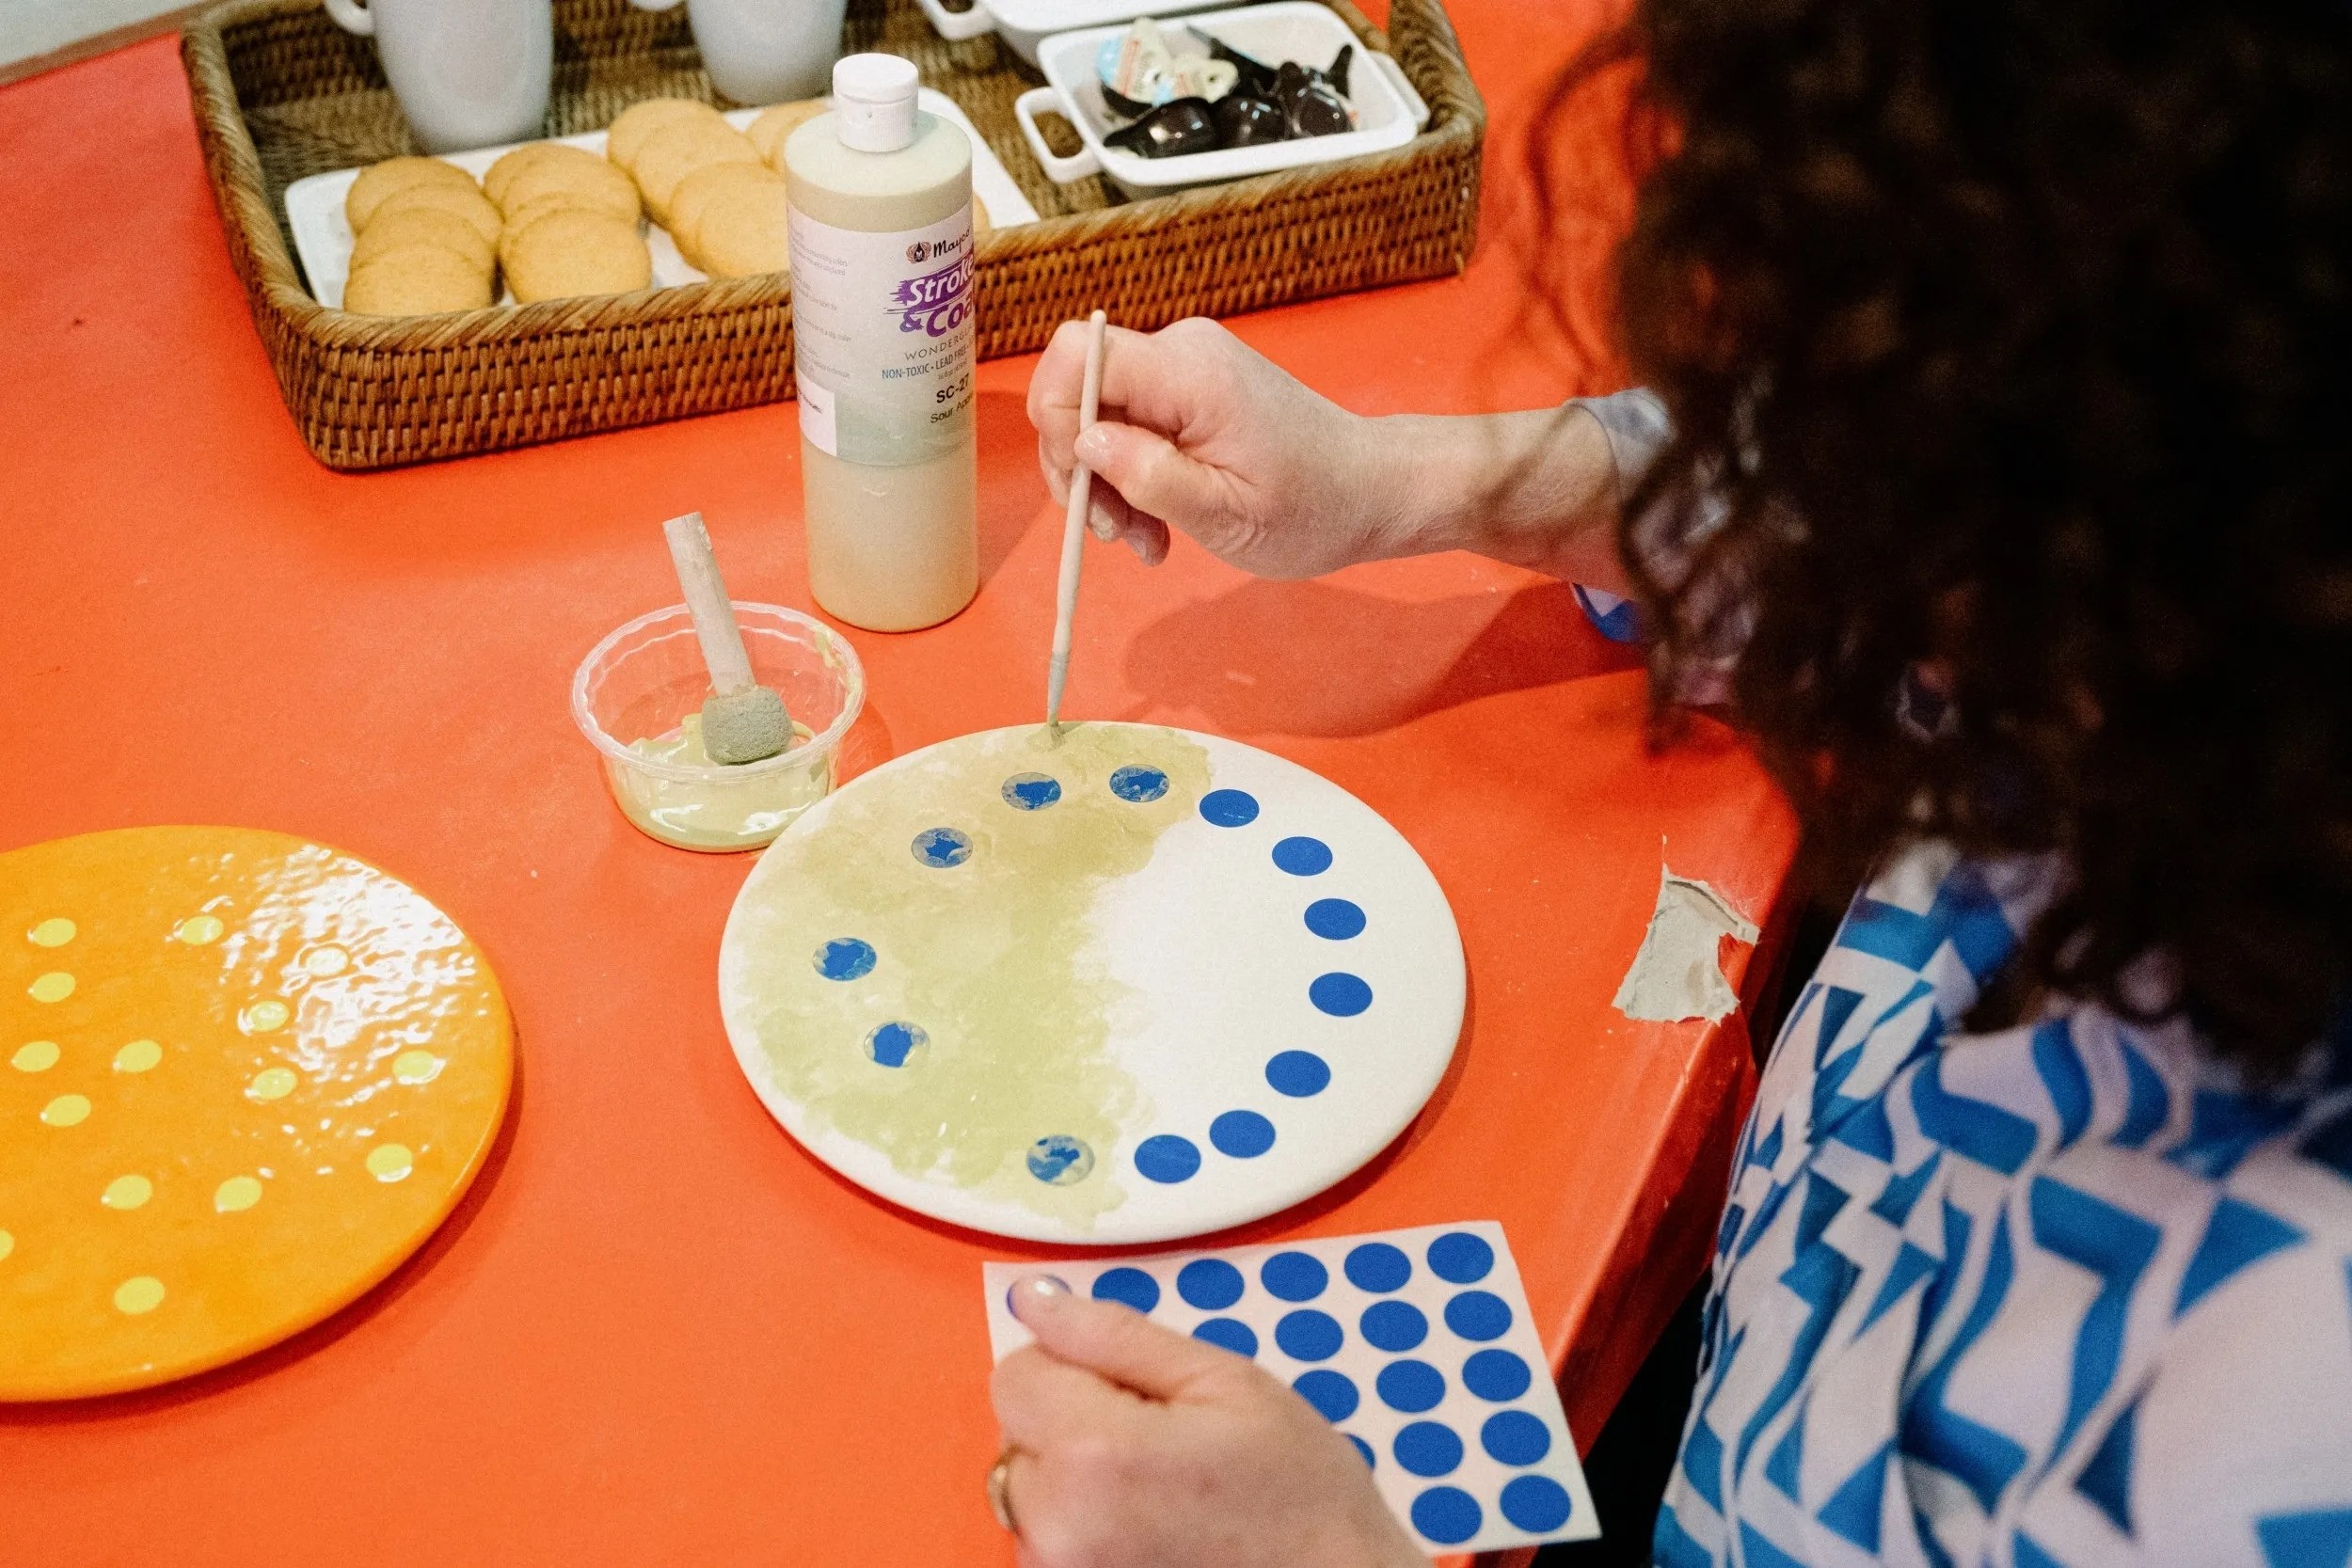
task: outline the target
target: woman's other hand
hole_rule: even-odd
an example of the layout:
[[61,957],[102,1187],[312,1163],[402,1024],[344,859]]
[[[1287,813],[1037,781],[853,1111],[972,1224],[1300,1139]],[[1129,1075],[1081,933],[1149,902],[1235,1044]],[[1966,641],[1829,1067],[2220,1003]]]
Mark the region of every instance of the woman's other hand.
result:
[[1017,1313],[1039,1341],[1005,1358],[993,1374],[992,1397],[1011,1456],[1005,1489],[1025,1568],[1419,1568],[1426,1561],[1390,1514],[1357,1450],[1301,1398],[1247,1358],[1165,1329],[1124,1306],[1076,1297],[1051,1281],[1031,1279],[1012,1291]]

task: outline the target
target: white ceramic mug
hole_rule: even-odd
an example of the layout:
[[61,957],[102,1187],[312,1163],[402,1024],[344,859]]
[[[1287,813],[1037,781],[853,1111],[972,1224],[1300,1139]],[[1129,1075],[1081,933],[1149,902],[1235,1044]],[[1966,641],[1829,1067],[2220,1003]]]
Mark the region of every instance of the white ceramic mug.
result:
[[549,96],[552,53],[551,0],[324,0],[331,19],[351,33],[375,38],[383,69],[419,142],[429,151],[444,152],[529,139],[540,135]]
[[[846,0],[685,0],[693,35],[711,81],[721,93],[741,104],[762,105],[818,97],[829,92],[832,68],[840,55]],[[639,8],[653,11],[670,10],[682,0],[631,0]]]

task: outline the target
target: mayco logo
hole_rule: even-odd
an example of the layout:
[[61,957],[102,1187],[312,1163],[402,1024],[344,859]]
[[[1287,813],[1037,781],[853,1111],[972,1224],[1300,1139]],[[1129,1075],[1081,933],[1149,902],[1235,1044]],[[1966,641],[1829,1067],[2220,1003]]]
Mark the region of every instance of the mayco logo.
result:
[[935,257],[944,258],[960,250],[963,243],[961,236],[955,239],[937,242],[918,241],[910,244],[905,251],[909,264],[919,264]]

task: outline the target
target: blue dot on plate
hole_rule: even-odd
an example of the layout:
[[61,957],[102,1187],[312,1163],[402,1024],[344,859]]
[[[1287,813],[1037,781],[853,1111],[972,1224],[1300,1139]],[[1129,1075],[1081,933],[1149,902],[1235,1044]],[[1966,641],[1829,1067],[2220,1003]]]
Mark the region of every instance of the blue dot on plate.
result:
[[1427,1250],[1429,1267],[1441,1278],[1454,1284],[1470,1284],[1484,1278],[1493,1266],[1494,1255],[1488,1243],[1479,1236],[1466,1232],[1451,1232],[1433,1241]]
[[1375,1388],[1383,1402],[1401,1413],[1417,1414],[1432,1409],[1444,1399],[1445,1382],[1443,1375],[1435,1368],[1419,1360],[1404,1359],[1392,1362],[1383,1369],[1375,1380]]
[[1527,1412],[1507,1409],[1489,1418],[1481,1429],[1481,1445],[1495,1461],[1511,1465],[1529,1465],[1541,1460],[1550,1449],[1550,1434],[1541,1420]]
[[1359,1329],[1364,1338],[1377,1349],[1393,1354],[1406,1352],[1416,1348],[1426,1338],[1428,1324],[1425,1316],[1417,1308],[1404,1301],[1382,1301],[1366,1308],[1359,1321]]
[[1305,911],[1305,922],[1311,932],[1325,939],[1338,941],[1349,940],[1360,934],[1366,927],[1366,916],[1361,908],[1350,900],[1326,897],[1311,903]]
[[1294,1382],[1293,1388],[1310,1402],[1327,1420],[1335,1423],[1347,1418],[1359,1405],[1359,1395],[1354,1382],[1340,1372],[1325,1370],[1314,1370],[1304,1373]]
[[1343,1272],[1351,1283],[1367,1292],[1383,1293],[1402,1288],[1410,1279],[1412,1265],[1405,1253],[1390,1243],[1375,1242],[1360,1244],[1350,1251],[1343,1264]]
[[1461,1489],[1448,1485],[1426,1489],[1414,1499],[1409,1512],[1414,1528],[1426,1539],[1440,1545],[1454,1545],[1467,1541],[1476,1534],[1483,1521],[1483,1513],[1476,1500]]
[[934,868],[950,868],[963,863],[971,855],[972,841],[969,835],[957,829],[940,827],[921,831],[912,842],[912,853],[920,863]]
[[1109,786],[1116,796],[1130,802],[1142,803],[1157,800],[1166,795],[1169,780],[1165,772],[1156,768],[1136,765],[1128,765],[1116,769],[1110,776]]
[[1220,1115],[1213,1120],[1209,1132],[1210,1142],[1218,1151],[1233,1158],[1253,1158],[1263,1154],[1275,1145],[1276,1134],[1273,1123],[1259,1113],[1236,1109]]
[[1311,1255],[1299,1251],[1287,1251],[1269,1258],[1261,1268],[1261,1282],[1268,1292],[1284,1301],[1301,1303],[1311,1300],[1322,1293],[1328,1282],[1328,1275],[1324,1265]]
[[1311,1004],[1322,1012],[1336,1017],[1352,1017],[1363,1013],[1371,1005],[1373,998],[1372,989],[1364,980],[1351,974],[1336,972],[1320,975],[1311,983],[1309,994]]
[[1445,1323],[1455,1335],[1466,1339],[1482,1342],[1499,1338],[1511,1325],[1512,1314],[1508,1306],[1498,1296],[1484,1291],[1468,1291],[1455,1295],[1447,1305],[1444,1311]]
[[1340,1323],[1327,1313],[1311,1308],[1303,1308],[1285,1314],[1277,1323],[1274,1336],[1278,1347],[1295,1360],[1311,1362],[1323,1361],[1338,1352],[1344,1338]]
[[816,952],[813,961],[817,972],[824,978],[835,981],[852,981],[870,974],[876,965],[877,953],[869,943],[856,938],[842,938],[827,942]]
[[1517,1478],[1503,1487],[1500,1499],[1501,1509],[1508,1522],[1528,1533],[1545,1533],[1557,1529],[1569,1519],[1573,1504],[1566,1490],[1547,1476],[1530,1475]]
[[1094,1168],[1095,1157],[1089,1146],[1076,1137],[1056,1134],[1039,1138],[1026,1154],[1027,1167],[1035,1178],[1049,1184],[1068,1186],[1084,1180]]
[[1150,1313],[1160,1301],[1161,1291],[1157,1281],[1143,1270],[1122,1266],[1108,1270],[1097,1277],[1091,1289],[1093,1299],[1120,1302],[1142,1313]]
[[1239,1270],[1230,1262],[1216,1259],[1200,1259],[1187,1264],[1179,1272],[1176,1282],[1178,1293],[1188,1305],[1205,1311],[1218,1311],[1231,1307],[1240,1299],[1245,1290],[1245,1280]]
[[1296,876],[1314,876],[1327,870],[1333,863],[1333,855],[1328,846],[1319,839],[1304,835],[1287,837],[1278,842],[1272,851],[1273,862],[1281,871]]
[[1224,827],[1245,827],[1260,815],[1260,804],[1252,795],[1237,789],[1217,789],[1210,792],[1201,799],[1198,809],[1201,816],[1214,825]]
[[1134,1157],[1137,1171],[1148,1180],[1164,1184],[1182,1182],[1197,1173],[1201,1164],[1201,1156],[1197,1146],[1185,1138],[1170,1134],[1158,1134],[1145,1139],[1137,1147]]
[[1256,1334],[1245,1323],[1232,1318],[1212,1318],[1198,1324],[1192,1331],[1192,1338],[1222,1348],[1246,1357],[1252,1357],[1257,1354],[1259,1343]]
[[1278,1092],[1289,1098],[1307,1098],[1319,1093],[1329,1085],[1331,1074],[1328,1065],[1318,1055],[1305,1051],[1287,1051],[1279,1053],[1268,1061],[1265,1070],[1266,1082]]
[[895,1021],[878,1025],[866,1036],[865,1050],[869,1059],[883,1067],[896,1069],[905,1066],[911,1057],[928,1044],[928,1034],[917,1025]]
[[1348,1437],[1368,1467],[1376,1467],[1376,1458],[1374,1450],[1368,1442],[1359,1436],[1350,1433]]
[[1496,1349],[1477,1351],[1467,1359],[1462,1371],[1463,1382],[1472,1394],[1490,1402],[1504,1402],[1520,1397],[1532,1384],[1532,1375],[1526,1361],[1511,1352]]
[[1414,1475],[1433,1478],[1447,1475],[1458,1467],[1466,1452],[1461,1438],[1447,1425],[1432,1421],[1416,1421],[1402,1428],[1391,1442],[1391,1451],[1398,1463]]
[[1009,777],[1001,787],[1001,795],[1008,804],[1024,811],[1038,811],[1053,805],[1061,799],[1062,789],[1059,782],[1046,774],[1025,772]]

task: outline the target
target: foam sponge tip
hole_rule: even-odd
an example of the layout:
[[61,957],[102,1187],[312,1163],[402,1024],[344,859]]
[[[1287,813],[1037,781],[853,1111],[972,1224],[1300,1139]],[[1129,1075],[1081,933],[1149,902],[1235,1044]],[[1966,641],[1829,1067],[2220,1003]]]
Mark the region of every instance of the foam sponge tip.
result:
[[725,765],[745,764],[775,755],[786,750],[793,736],[791,721],[780,694],[771,688],[754,687],[707,698],[701,708],[701,735],[706,753],[715,762]]

